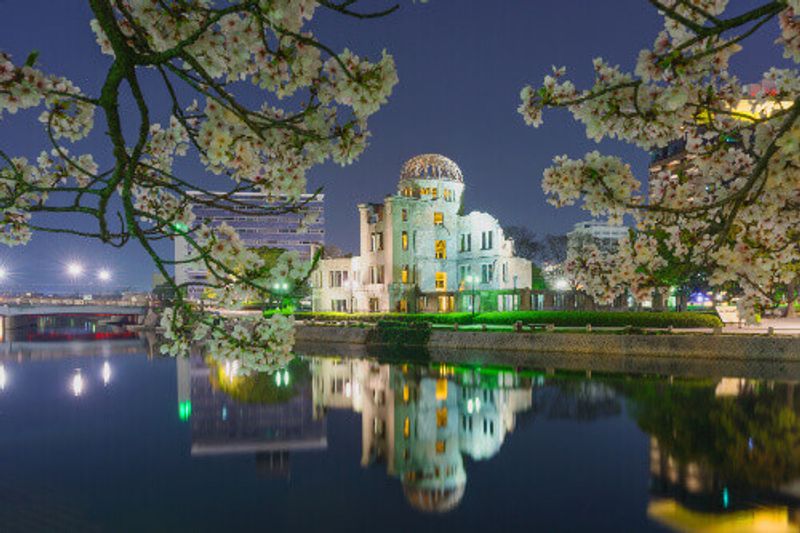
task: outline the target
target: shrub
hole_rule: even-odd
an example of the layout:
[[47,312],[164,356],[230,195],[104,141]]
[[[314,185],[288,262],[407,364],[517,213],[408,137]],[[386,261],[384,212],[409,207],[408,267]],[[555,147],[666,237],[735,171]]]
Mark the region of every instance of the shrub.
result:
[[370,332],[370,337],[368,342],[393,346],[425,346],[430,336],[431,326],[430,322],[394,320],[379,320],[375,329]]
[[[712,328],[722,326],[720,319],[714,314],[702,312],[654,312],[612,311],[498,311],[473,314],[466,312],[436,314],[438,313],[376,313],[298,312],[293,315],[300,320],[313,319],[319,321],[344,321],[348,320],[375,323],[386,321],[409,323],[451,324],[457,323],[461,325],[474,324],[512,325],[516,322],[552,324],[562,327],[584,327],[588,324],[599,327],[618,327],[631,326],[641,328],[665,328],[671,325],[677,328]],[[269,316],[277,311],[267,311],[264,316]]]
[[703,313],[683,312],[635,312],[621,311],[617,312],[599,311],[518,311],[514,312],[494,312],[480,313],[476,318],[475,323],[496,324],[512,324],[518,320],[524,323],[550,323],[563,327],[583,327],[588,324],[599,327],[623,327],[628,325],[641,328],[646,327],[667,327],[671,325],[680,328],[711,328],[723,325],[717,316]]

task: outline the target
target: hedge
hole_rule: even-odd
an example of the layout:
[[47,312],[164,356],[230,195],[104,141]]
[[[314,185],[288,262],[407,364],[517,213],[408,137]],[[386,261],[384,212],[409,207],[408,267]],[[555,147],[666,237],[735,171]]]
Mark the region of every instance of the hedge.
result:
[[[335,321],[357,321],[374,323],[380,321],[427,322],[434,324],[452,324],[457,323],[462,325],[475,324],[512,325],[516,322],[550,324],[563,327],[583,327],[588,324],[599,327],[622,327],[626,326],[660,328],[671,326],[678,328],[711,328],[723,326],[720,320],[715,314],[696,312],[571,311],[508,311],[478,313],[474,316],[470,313],[429,313],[421,314],[399,313],[373,313],[297,312],[293,314],[298,320]],[[278,311],[266,311],[264,316],[269,316]]]

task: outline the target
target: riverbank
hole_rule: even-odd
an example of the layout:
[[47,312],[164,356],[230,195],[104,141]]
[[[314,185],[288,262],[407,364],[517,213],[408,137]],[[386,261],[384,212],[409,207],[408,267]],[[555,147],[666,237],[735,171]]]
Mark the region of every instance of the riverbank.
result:
[[[430,333],[425,343],[417,347],[432,350],[495,351],[581,355],[590,356],[629,356],[685,358],[689,359],[758,360],[800,362],[800,337],[794,336],[692,333],[630,334],[560,332],[556,331],[534,332],[462,331],[433,329]],[[373,328],[365,328],[342,326],[312,326],[300,324],[296,326],[296,342],[317,345],[380,345],[370,334]]]

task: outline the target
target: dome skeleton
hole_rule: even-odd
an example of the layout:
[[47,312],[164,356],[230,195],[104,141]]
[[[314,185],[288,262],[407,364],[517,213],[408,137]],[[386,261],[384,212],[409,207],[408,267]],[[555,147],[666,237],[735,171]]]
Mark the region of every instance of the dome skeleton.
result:
[[405,162],[400,173],[400,181],[419,179],[444,179],[463,183],[463,176],[461,170],[455,162],[448,158],[439,154],[423,154],[414,157]]

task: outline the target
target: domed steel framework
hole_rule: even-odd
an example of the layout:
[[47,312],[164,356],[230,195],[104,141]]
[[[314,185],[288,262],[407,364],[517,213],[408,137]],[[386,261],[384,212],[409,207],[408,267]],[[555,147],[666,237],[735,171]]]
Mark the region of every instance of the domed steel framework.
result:
[[461,170],[455,162],[445,156],[438,154],[422,154],[414,157],[405,162],[401,170],[400,177],[401,181],[417,179],[438,179],[449,180],[463,183],[463,176]]

